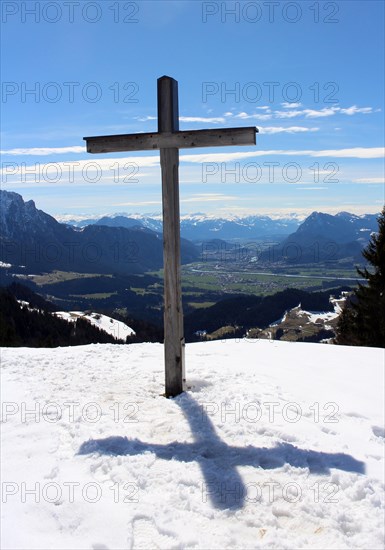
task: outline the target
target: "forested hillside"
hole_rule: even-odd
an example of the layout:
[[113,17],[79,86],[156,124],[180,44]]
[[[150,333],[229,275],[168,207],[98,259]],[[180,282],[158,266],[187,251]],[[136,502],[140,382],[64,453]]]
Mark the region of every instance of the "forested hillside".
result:
[[54,347],[60,346],[79,345],[94,343],[125,343],[116,340],[105,332],[100,330],[83,319],[79,319],[74,323],[69,323],[55,316],[45,309],[33,309],[27,305],[20,304],[9,289],[0,288],[0,346]]

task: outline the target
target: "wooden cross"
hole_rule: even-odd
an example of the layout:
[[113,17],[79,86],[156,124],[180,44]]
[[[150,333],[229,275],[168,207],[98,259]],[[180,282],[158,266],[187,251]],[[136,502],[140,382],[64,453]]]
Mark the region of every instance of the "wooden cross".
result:
[[183,392],[185,388],[184,339],[180,268],[180,223],[179,200],[179,149],[188,148],[242,145],[255,145],[257,128],[249,127],[186,131],[179,131],[178,82],[172,78],[164,76],[157,80],[158,104],[158,132],[91,137],[84,137],[88,153],[105,153],[147,150],[160,150],[160,158],[162,178],[164,272],[164,336],[165,358],[165,393],[167,397],[173,397]]

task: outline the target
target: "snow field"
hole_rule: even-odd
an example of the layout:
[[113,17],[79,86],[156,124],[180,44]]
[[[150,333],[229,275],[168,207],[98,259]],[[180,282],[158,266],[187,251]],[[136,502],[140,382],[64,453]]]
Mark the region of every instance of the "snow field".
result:
[[51,349],[1,348],[2,423],[2,549],[89,549],[96,550],[136,548],[383,548],[384,483],[384,350],[273,341],[230,340],[189,344],[186,350],[188,391],[174,399],[164,399],[163,346],[159,344],[97,345]]

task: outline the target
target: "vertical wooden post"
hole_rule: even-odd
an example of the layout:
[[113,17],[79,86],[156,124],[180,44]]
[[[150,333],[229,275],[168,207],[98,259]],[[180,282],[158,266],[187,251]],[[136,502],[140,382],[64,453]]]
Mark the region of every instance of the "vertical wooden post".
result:
[[179,188],[178,168],[179,164],[179,148],[189,148],[214,146],[255,145],[257,128],[253,127],[241,128],[226,128],[211,130],[179,131],[178,90],[178,81],[164,75],[157,80],[158,103],[158,133],[127,134],[112,136],[86,137],[87,151],[91,153],[103,153],[160,149],[162,181],[163,226],[164,286],[164,320],[165,378],[166,397],[176,396],[185,390],[184,336],[181,283]]
[[[162,182],[163,228],[164,280],[164,338],[165,360],[165,392],[167,397],[172,397],[180,394],[185,388],[184,336],[180,268],[180,223],[179,200],[179,179],[178,175],[179,157],[179,150],[175,148],[160,148],[160,155]],[[178,82],[170,77],[160,77],[158,81],[158,133],[179,131],[178,92]]]

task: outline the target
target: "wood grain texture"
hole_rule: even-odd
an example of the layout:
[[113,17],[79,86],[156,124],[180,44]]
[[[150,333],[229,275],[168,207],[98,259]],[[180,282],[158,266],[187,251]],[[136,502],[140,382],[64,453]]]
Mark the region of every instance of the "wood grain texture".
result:
[[173,148],[184,149],[204,147],[212,147],[242,145],[255,145],[256,141],[256,133],[259,131],[254,127],[243,127],[239,128],[232,128],[201,130],[193,130],[156,133],[128,134],[109,136],[85,137],[88,153],[104,153],[149,150],[158,150],[162,148]]

